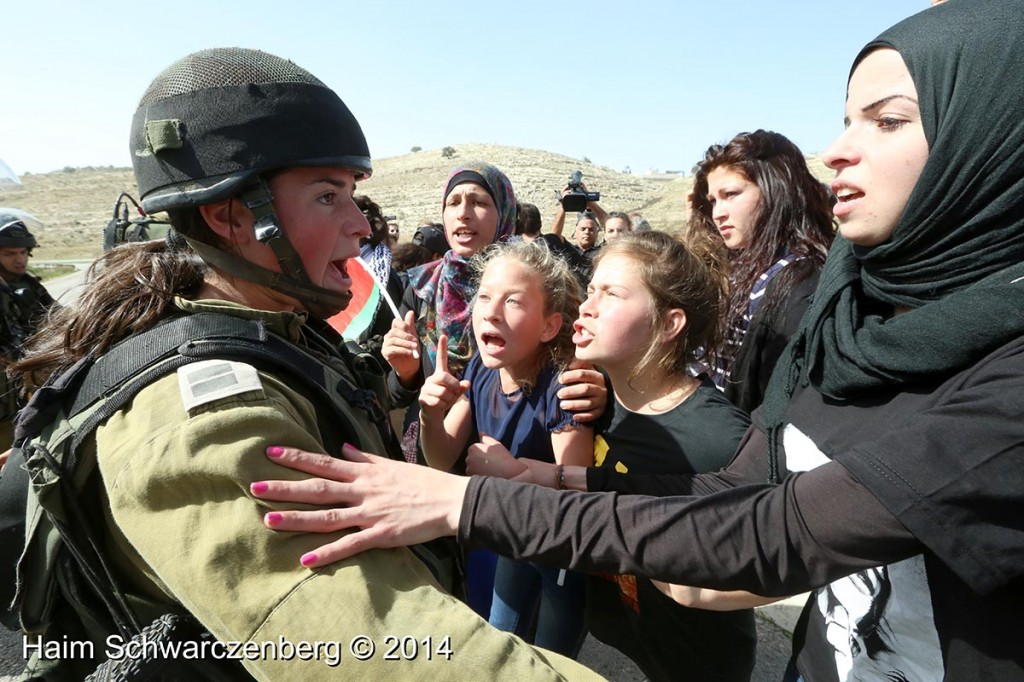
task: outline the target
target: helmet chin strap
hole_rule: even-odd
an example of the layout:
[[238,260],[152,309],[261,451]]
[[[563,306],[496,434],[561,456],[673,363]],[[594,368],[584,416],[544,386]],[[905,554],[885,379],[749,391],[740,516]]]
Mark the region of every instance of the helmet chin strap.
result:
[[326,319],[336,314],[347,307],[352,297],[351,291],[342,293],[317,286],[310,280],[299,256],[279,226],[272,202],[272,194],[266,181],[261,177],[258,182],[249,186],[238,197],[253,214],[255,219],[253,228],[257,240],[271,247],[281,268],[280,274],[256,265],[236,255],[186,237],[187,242],[203,260],[230,274],[288,295],[300,301],[311,315],[320,319]]
[[352,297],[350,292],[342,293],[318,287],[307,282],[297,281],[281,273],[272,271],[252,263],[236,255],[185,236],[185,242],[207,263],[229,274],[290,296],[300,301],[308,312],[314,317],[325,320],[346,308]]

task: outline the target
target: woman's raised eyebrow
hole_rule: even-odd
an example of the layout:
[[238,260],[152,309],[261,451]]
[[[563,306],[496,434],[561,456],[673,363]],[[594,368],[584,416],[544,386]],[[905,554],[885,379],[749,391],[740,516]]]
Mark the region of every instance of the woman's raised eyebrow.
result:
[[[866,113],[893,100],[902,98],[912,102],[915,106],[919,106],[919,102],[914,98],[907,95],[898,94],[894,94],[882,98],[871,103],[865,106],[860,109],[861,113]],[[850,124],[850,119],[848,116],[844,118],[844,126],[848,127]]]
[[896,99],[905,99],[911,101],[915,106],[919,106],[919,102],[915,99],[907,95],[899,94],[893,94],[888,96],[884,97],[861,108],[861,113],[866,113],[871,110]]

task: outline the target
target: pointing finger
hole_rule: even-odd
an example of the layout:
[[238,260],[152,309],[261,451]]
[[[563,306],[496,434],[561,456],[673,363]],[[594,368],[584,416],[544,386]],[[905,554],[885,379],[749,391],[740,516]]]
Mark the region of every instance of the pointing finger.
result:
[[[405,316],[404,322],[409,333],[416,335],[415,324],[415,312],[412,310],[408,310]],[[419,359],[419,353],[417,349],[413,349],[412,354],[413,358]]]
[[436,361],[435,374],[448,374],[447,336],[443,334],[438,338]]

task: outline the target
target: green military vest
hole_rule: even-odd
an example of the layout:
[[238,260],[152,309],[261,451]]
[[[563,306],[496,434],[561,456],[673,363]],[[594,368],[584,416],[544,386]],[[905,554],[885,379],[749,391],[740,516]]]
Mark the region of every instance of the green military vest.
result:
[[[129,639],[156,618],[168,613],[170,606],[121,589],[98,549],[103,543],[95,511],[83,508],[80,498],[88,485],[97,485],[95,451],[85,445],[99,424],[124,407],[142,388],[188,364],[211,359],[240,361],[282,377],[315,406],[327,452],[338,452],[346,441],[368,452],[393,455],[397,452],[380,396],[386,397],[383,373],[370,354],[353,354],[333,345],[329,337],[310,338],[314,330],[307,330],[306,339],[323,348],[302,348],[270,332],[262,321],[212,313],[199,313],[175,318],[151,330],[128,338],[94,361],[86,359],[54,378],[35,394],[18,426],[19,450],[30,478],[26,517],[26,543],[17,567],[17,623],[26,634],[46,633],[55,622],[65,625],[71,617],[81,623],[80,637],[100,643],[112,632]],[[228,666],[227,679],[249,679],[239,666]],[[48,675],[44,664],[34,674],[45,679]],[[445,561],[441,559],[427,564],[433,570]],[[224,673],[213,669],[193,674]]]

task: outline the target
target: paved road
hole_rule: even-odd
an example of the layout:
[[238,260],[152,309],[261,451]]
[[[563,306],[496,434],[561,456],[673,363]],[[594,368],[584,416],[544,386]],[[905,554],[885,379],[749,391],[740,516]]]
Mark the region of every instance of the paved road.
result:
[[80,286],[84,281],[86,269],[89,261],[75,261],[74,263],[79,269],[70,274],[45,281],[44,285],[54,299],[65,305],[73,303],[77,298],[80,292]]
[[[758,638],[757,660],[750,682],[781,682],[789,659],[791,647],[791,634],[774,621],[759,611],[757,620]],[[588,636],[578,660],[612,682],[641,682],[646,679],[637,666],[629,659],[614,649]],[[681,671],[685,669],[685,661],[679,661]],[[685,679],[685,675],[681,674],[679,679]]]

